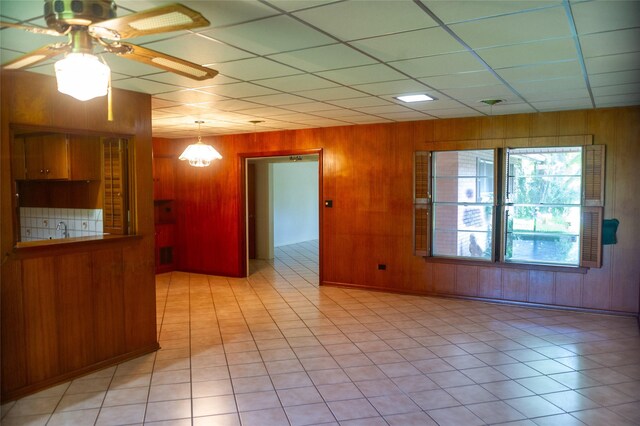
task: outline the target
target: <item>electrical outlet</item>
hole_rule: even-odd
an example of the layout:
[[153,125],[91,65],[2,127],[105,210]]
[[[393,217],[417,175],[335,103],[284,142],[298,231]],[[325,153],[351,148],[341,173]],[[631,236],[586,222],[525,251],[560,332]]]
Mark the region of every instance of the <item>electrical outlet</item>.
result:
[[378,264],[378,270],[386,270],[386,264]]

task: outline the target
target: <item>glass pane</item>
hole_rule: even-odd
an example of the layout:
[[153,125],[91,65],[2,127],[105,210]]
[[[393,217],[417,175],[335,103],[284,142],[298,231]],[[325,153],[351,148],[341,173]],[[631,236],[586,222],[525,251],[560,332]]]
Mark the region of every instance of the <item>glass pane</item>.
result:
[[556,153],[547,148],[535,149],[509,150],[509,202],[517,204],[546,204],[579,205],[581,201],[581,183],[582,161],[581,148],[558,148]]
[[476,183],[476,178],[448,177],[434,177],[433,186],[433,198],[434,202],[452,202],[456,203],[460,202],[475,203],[476,201],[475,191]]
[[491,206],[479,205],[450,205],[434,204],[433,255],[438,256],[454,256],[478,258],[490,260],[492,256],[492,238],[493,210]]
[[507,209],[507,227],[505,253],[505,260],[511,262],[540,263],[570,265],[579,265],[579,238],[581,207],[549,206],[514,206]]

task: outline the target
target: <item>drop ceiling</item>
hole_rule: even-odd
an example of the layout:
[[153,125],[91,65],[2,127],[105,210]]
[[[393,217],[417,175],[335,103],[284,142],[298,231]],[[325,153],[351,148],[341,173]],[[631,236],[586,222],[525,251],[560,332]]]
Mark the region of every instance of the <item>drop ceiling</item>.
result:
[[[360,124],[638,105],[640,98],[640,1],[499,1],[357,0],[335,1],[309,0],[235,0],[227,1],[182,1],[184,5],[202,13],[212,24],[206,28],[130,39],[131,42],[216,69],[221,73],[213,79],[199,82],[108,54],[103,55],[112,70],[114,87],[152,94],[153,136],[171,138],[194,136],[196,120],[204,120],[202,135],[213,135]],[[13,29],[0,30],[0,55],[3,63],[60,38],[28,33]],[[2,20],[44,26],[42,0],[1,1],[0,12]],[[117,1],[119,16],[170,3],[143,0]],[[394,99],[398,95],[426,93],[437,101],[406,104]],[[28,70],[53,75],[53,60]],[[493,108],[478,101],[488,98],[505,100]]]

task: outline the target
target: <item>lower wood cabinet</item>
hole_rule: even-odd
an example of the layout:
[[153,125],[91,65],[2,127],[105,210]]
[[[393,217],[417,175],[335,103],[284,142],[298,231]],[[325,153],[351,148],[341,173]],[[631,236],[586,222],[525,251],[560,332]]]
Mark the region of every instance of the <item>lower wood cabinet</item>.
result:
[[107,247],[97,245],[90,249],[71,249],[48,256],[25,256],[21,260],[4,263],[2,273],[1,326],[2,350],[2,403],[77,376],[157,349],[155,290],[152,265],[148,256],[148,243],[133,238],[128,244],[107,243]]

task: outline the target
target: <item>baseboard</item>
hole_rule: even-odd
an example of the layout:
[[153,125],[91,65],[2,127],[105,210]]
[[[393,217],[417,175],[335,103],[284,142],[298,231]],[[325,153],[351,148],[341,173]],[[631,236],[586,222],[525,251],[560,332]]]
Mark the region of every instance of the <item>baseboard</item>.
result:
[[370,286],[326,281],[322,281],[321,285],[382,292],[397,294],[402,294],[446,298],[452,299],[473,300],[488,303],[528,307],[540,309],[544,309],[566,311],[605,315],[621,316],[626,317],[637,317],[640,328],[640,313],[607,310],[559,305],[554,305],[531,302],[508,300],[504,299],[486,298],[482,297],[440,293],[424,291],[396,289],[391,289],[383,287]]
[[0,401],[3,404],[10,401],[24,397],[61,383],[87,375],[94,372],[155,351],[159,349],[159,345],[156,341],[154,344],[143,347],[134,351],[111,358],[79,369],[32,384],[6,392],[1,396]]

